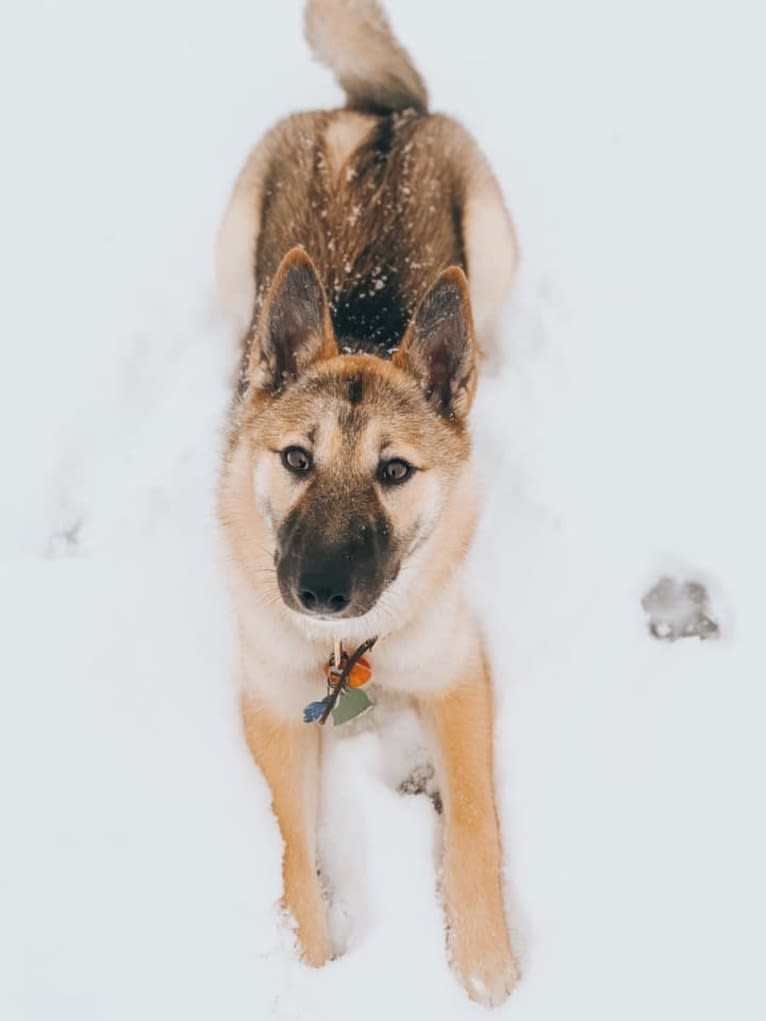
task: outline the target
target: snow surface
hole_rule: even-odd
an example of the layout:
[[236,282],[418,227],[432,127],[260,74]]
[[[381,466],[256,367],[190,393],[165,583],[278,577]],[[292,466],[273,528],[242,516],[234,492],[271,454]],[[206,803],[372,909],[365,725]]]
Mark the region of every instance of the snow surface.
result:
[[[211,244],[230,184],[248,148],[277,116],[340,99],[327,73],[310,61],[300,34],[299,2],[140,0],[127,4],[29,2],[5,6],[0,42],[3,159],[0,195],[0,452],[4,493],[0,510],[0,820],[0,1016],[6,1021],[211,1018],[299,1021],[487,1016],[467,1000],[446,966],[432,863],[438,824],[427,798],[398,795],[397,762],[418,759],[403,721],[338,743],[330,754],[322,846],[333,890],[332,931],[347,954],[318,973],[297,965],[277,906],[281,849],[266,790],[238,734],[234,635],[220,576],[213,508],[217,455],[235,348],[212,293]],[[766,1018],[765,659],[763,641],[766,497],[763,485],[766,181],[762,5],[753,0],[439,2],[390,0],[391,17],[429,82],[434,106],[458,115],[475,133],[496,167],[523,241],[524,268],[475,412],[476,455],[486,482],[486,510],[471,579],[487,624],[498,685],[498,788],[507,859],[508,907],[525,978],[499,1016],[523,1021]],[[717,641],[656,642],[648,636],[640,598],[662,573],[706,582],[723,636]]]

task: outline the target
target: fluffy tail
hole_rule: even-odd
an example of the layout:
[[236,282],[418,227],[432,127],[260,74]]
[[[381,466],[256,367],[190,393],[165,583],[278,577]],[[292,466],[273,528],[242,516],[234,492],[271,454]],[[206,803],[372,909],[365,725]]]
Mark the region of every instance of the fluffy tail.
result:
[[305,15],[306,38],[317,58],[331,69],[347,94],[347,107],[360,111],[381,113],[413,109],[421,113],[427,112],[428,99],[425,85],[405,50],[394,36],[384,12],[377,0],[308,0]]

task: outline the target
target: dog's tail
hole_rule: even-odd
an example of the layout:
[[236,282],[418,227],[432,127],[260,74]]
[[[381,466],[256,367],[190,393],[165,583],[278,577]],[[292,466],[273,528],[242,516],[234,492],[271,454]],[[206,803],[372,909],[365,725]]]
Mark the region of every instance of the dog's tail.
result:
[[427,111],[428,99],[425,85],[405,50],[395,37],[384,12],[378,0],[308,0],[305,15],[306,38],[317,58],[331,69],[346,93],[348,108],[365,112],[385,113],[413,109],[421,114]]

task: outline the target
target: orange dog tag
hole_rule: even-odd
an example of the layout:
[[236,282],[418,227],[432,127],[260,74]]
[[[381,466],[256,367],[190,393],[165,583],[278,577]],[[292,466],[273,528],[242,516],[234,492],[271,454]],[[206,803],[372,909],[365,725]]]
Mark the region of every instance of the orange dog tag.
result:
[[[372,671],[369,661],[362,656],[353,667],[348,677],[348,686],[351,688],[358,688],[364,686],[370,679]],[[337,676],[333,667],[328,664],[325,668],[325,672],[328,680],[331,685],[337,684]]]

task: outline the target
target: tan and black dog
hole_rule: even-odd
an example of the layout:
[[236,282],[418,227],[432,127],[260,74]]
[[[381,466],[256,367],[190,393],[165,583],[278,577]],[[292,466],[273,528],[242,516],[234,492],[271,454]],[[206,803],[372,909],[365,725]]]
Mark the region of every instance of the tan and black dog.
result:
[[[510,286],[517,258],[513,230],[500,192],[487,162],[463,127],[444,116],[428,114],[426,89],[375,0],[308,0],[305,33],[315,53],[332,68],[348,96],[346,109],[297,114],[276,125],[254,149],[235,186],[219,236],[218,269],[222,294],[243,335],[242,369],[222,475],[219,505],[239,623],[245,729],[250,748],[269,785],[284,845],[284,903],[294,918],[303,958],[317,967],[328,959],[328,940],[315,851],[315,817],[323,728],[303,718],[307,704],[378,702],[390,697],[411,699],[431,736],[444,813],[443,892],[452,964],[472,998],[495,1005],[511,991],[517,975],[504,912],[499,834],[493,787],[493,716],[491,684],[479,626],[463,594],[462,569],[477,521],[477,488],[471,465],[468,417],[477,382],[477,340],[489,330]],[[326,668],[372,638],[378,640],[367,657],[373,674],[362,695]]]

